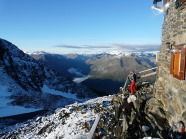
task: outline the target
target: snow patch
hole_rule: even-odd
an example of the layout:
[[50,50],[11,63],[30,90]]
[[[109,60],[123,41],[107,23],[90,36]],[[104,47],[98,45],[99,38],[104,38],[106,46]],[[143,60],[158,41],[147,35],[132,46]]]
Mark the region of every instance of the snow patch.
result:
[[76,75],[77,76],[79,76],[75,78],[72,80],[76,83],[80,83],[88,79],[89,77],[90,79],[90,75],[87,75],[87,76],[83,74],[76,69],[75,68],[72,68],[68,69],[68,71],[69,72]]
[[69,92],[68,93],[59,91],[52,89],[48,88],[48,86],[44,85],[42,89],[42,92],[52,94],[54,95],[58,95],[62,96],[66,98],[75,99],[73,100],[83,101],[83,99],[81,99],[77,98],[76,94],[73,94]]
[[87,76],[78,78],[74,78],[73,81],[76,83],[80,83],[86,80],[92,76],[89,75]]
[[14,106],[8,104],[12,101],[12,100],[7,97],[11,96],[12,93],[10,92],[8,92],[8,88],[6,86],[2,85],[0,85],[0,117],[4,117],[16,115],[26,113],[37,111],[42,109],[36,109],[26,108],[19,106]]

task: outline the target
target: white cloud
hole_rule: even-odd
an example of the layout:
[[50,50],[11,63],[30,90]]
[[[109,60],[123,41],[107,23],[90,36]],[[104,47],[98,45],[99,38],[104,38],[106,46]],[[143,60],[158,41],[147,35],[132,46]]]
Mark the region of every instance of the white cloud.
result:
[[[53,47],[56,47],[62,50],[66,49],[67,50],[74,51],[75,53],[99,53],[106,52],[112,50],[118,50],[130,52],[136,52],[153,51],[159,51],[160,47],[160,44],[126,44],[118,43],[115,43],[111,44],[95,45],[82,45],[78,46],[68,45],[58,45]],[[78,52],[77,51],[78,48]]]

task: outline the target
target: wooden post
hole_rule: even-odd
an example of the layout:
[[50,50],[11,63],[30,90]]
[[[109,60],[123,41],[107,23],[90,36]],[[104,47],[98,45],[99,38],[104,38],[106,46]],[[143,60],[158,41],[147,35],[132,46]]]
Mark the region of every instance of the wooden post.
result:
[[95,131],[99,122],[100,118],[99,114],[98,116],[97,114],[96,119],[91,129],[87,138],[88,139],[93,139],[95,136]]
[[128,75],[124,85],[123,90],[124,91],[126,87],[128,80]]
[[151,72],[153,73],[146,74],[141,76],[140,78],[144,78],[152,75],[154,75],[158,72]]
[[152,69],[157,69],[157,67],[152,68],[147,70],[142,71],[136,74],[138,74],[143,73],[147,71],[154,70]]

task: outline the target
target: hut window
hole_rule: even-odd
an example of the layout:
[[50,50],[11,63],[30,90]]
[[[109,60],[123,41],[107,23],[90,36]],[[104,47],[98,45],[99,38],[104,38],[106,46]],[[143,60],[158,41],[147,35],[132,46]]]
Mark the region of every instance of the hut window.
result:
[[173,53],[171,53],[171,61],[170,72],[173,76],[174,77],[180,80],[184,80],[185,78],[185,74],[186,58],[186,48],[183,46],[178,46],[180,47],[176,47],[174,50],[176,51]]

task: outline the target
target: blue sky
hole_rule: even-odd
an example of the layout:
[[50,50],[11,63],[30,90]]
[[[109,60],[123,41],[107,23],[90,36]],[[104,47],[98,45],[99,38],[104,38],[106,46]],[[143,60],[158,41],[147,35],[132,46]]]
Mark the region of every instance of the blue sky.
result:
[[157,11],[153,11],[151,8],[153,0],[77,0],[0,0],[0,38],[7,40],[18,46],[22,50],[31,52],[36,51],[40,51],[42,50],[57,53],[71,53],[78,52],[87,53],[123,49],[133,49],[145,47],[148,49],[155,49],[155,47],[161,44],[161,31],[163,20],[163,14],[157,15]]

